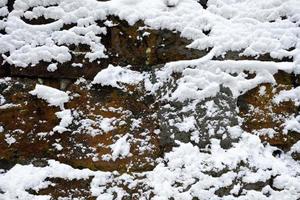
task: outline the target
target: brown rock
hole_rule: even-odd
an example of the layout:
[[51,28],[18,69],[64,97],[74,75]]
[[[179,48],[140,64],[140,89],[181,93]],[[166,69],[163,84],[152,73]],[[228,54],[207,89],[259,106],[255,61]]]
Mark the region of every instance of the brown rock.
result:
[[[11,80],[3,94],[8,102],[16,106],[0,109],[0,120],[1,124],[4,128],[4,133],[0,135],[0,161],[12,163],[29,163],[35,160],[40,160],[44,158],[57,160],[77,168],[85,168],[106,170],[111,171],[115,170],[122,171],[143,171],[152,169],[155,164],[155,159],[161,155],[158,136],[153,132],[157,127],[157,122],[153,114],[156,108],[143,100],[141,91],[136,87],[129,88],[130,92],[125,92],[111,88],[97,88],[89,90],[78,85],[70,83],[67,87],[67,90],[71,91],[72,100],[66,104],[66,108],[77,114],[72,123],[69,127],[70,131],[62,133],[53,132],[52,129],[60,123],[55,113],[59,111],[59,108],[48,106],[46,102],[30,95],[28,92],[33,89],[37,81],[28,79],[19,78]],[[128,134],[127,140],[130,144],[130,155],[128,157],[106,160],[101,156],[106,155],[110,155],[112,151],[109,145],[114,144],[118,138]],[[106,132],[101,131],[101,118],[113,118],[117,119],[113,129]],[[59,88],[62,85],[54,80],[43,80],[44,84]],[[84,121],[92,121],[93,123],[87,127],[83,125]],[[11,137],[17,140],[11,144],[6,140]],[[139,120],[140,124],[136,127],[132,126],[135,120]],[[93,131],[99,132],[95,135],[92,135]]]
[[[132,65],[134,69],[140,71],[151,70],[151,66],[159,64],[164,64],[167,62],[172,61],[198,58],[203,56],[208,52],[186,48],[187,45],[191,43],[191,41],[180,37],[179,33],[166,30],[155,30],[148,28],[141,28],[146,26],[144,23],[140,21],[131,26],[125,21],[113,16],[109,16],[108,18],[114,25],[111,27],[107,27],[107,35],[101,35],[102,39],[102,42],[107,50],[106,54],[109,57],[96,60],[92,62],[85,58],[86,53],[90,51],[90,47],[85,44],[74,45],[68,46],[72,57],[71,61],[65,62],[67,63],[58,64],[58,69],[53,72],[47,71],[47,68],[50,63],[45,62],[41,62],[35,66],[29,66],[25,68],[17,67],[13,65],[6,66],[9,70],[9,74],[6,73],[5,76],[25,77],[60,78],[76,79],[80,77],[84,77],[91,80],[100,70],[106,68],[109,64],[126,66],[127,65]],[[32,20],[22,19],[27,23],[34,25],[39,24],[45,24],[53,22],[53,20],[42,17]],[[75,25],[73,24],[63,26],[63,29],[68,29]],[[83,65],[80,67],[75,67],[71,65],[75,63],[79,63]],[[97,23],[101,27],[105,26],[103,21]],[[0,77],[2,73],[0,69]]]
[[[252,132],[263,131],[263,129],[274,129],[276,132],[273,137],[266,135],[262,135],[260,136],[263,141],[266,141],[273,145],[277,146],[284,150],[288,150],[292,145],[300,139],[299,134],[292,132],[288,132],[290,133],[284,135],[282,126],[284,122],[289,116],[298,112],[298,107],[294,105],[294,103],[290,101],[280,103],[279,105],[275,104],[272,100],[280,91],[284,90],[288,90],[293,88],[293,75],[280,71],[274,76],[277,82],[277,85],[263,84],[249,91],[243,95],[238,98],[238,104],[240,111],[240,116],[244,118],[243,128],[247,131]],[[265,94],[260,95],[259,91],[261,87],[265,87]]]

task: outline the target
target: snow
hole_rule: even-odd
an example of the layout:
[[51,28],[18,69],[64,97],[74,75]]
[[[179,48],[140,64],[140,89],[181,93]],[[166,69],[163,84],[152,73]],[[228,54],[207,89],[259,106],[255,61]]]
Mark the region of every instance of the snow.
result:
[[37,84],[34,90],[30,91],[30,94],[36,96],[41,99],[45,100],[51,106],[59,106],[62,110],[64,107],[64,103],[66,103],[69,101],[69,97],[67,93],[58,89],[43,85]]
[[63,149],[62,145],[58,143],[55,143],[51,146],[53,146],[59,151],[61,151]]
[[178,123],[175,124],[175,125],[180,131],[184,132],[188,132],[192,130],[195,130],[195,125],[194,125],[196,122],[194,116],[192,116],[190,117],[184,118],[182,122]]
[[117,140],[114,144],[110,145],[111,151],[112,149],[112,154],[111,156],[113,161],[120,157],[121,158],[127,157],[130,153],[130,143],[126,140],[128,140],[128,135],[126,134]]
[[100,127],[105,133],[110,131],[114,129],[116,128],[111,125],[113,121],[114,122],[116,119],[114,118],[103,118],[100,123]]
[[47,69],[49,72],[53,72],[57,70],[57,63],[54,63],[50,64],[47,68]]
[[293,145],[291,149],[291,153],[292,152],[300,153],[300,141],[299,141]]
[[36,196],[32,195],[25,191],[26,189],[33,188],[43,188],[47,187],[50,183],[49,181],[43,181],[48,177],[57,177],[66,178],[71,180],[73,179],[88,178],[89,175],[92,174],[90,170],[80,170],[74,169],[67,165],[61,164],[53,160],[48,160],[49,166],[44,168],[36,167],[31,166],[33,165],[23,166],[18,164],[13,167],[10,171],[4,174],[0,174],[0,188],[6,192],[3,194],[0,193],[0,199],[6,200],[11,199],[11,200],[16,199],[22,199],[26,200],[32,199],[37,200],[46,199],[50,199],[50,196]]
[[[155,194],[154,199],[166,199],[170,197],[177,199],[192,199],[192,197],[197,197],[203,199],[236,199],[231,196],[226,196],[222,198],[217,197],[214,193],[217,189],[231,185],[236,180],[241,178],[248,183],[267,180],[272,176],[276,177],[274,181],[275,188],[264,187],[270,194],[269,198],[253,190],[245,190],[240,199],[297,199],[299,196],[299,179],[298,175],[300,171],[299,164],[291,159],[287,155],[283,158],[277,158],[272,155],[274,147],[263,145],[258,137],[244,132],[241,140],[231,149],[225,150],[220,147],[218,140],[213,140],[210,152],[201,152],[198,147],[194,146],[190,143],[182,143],[172,151],[166,154],[164,159],[151,171],[143,173],[145,177],[138,179],[150,187],[152,192]],[[34,167],[31,165],[16,165],[6,173],[0,175],[0,187],[4,193],[2,199],[13,199],[17,196],[23,199],[32,199],[39,198],[28,194],[25,190],[31,188],[37,189],[47,187],[50,183],[44,180],[48,177],[58,177],[68,179],[85,179],[92,176],[91,189],[92,193],[99,199],[106,196],[109,200],[111,195],[118,191],[117,196],[119,199],[127,193],[116,185],[112,186],[109,190],[104,190],[106,184],[123,181],[137,183],[131,175],[120,175],[113,172],[91,171],[86,169],[80,170],[58,162],[50,159],[48,167]],[[127,136],[118,139],[118,145],[115,146],[115,155],[124,155],[128,153],[128,148],[125,149]],[[210,176],[209,171],[230,169],[219,177]],[[241,161],[248,161],[249,167],[238,168]],[[234,183],[235,190],[238,190],[240,183]],[[238,173],[231,170],[239,168]],[[175,182],[180,183],[178,186],[173,186]],[[45,196],[45,199],[50,198]]]
[[[84,132],[94,137],[94,136],[101,135],[105,134],[117,128],[113,125],[117,124],[121,120],[117,119],[114,117],[110,118],[100,117],[96,119],[95,120],[87,118],[88,119],[83,119],[79,120],[79,124],[81,124],[81,125],[78,129],[79,132]],[[93,128],[96,127],[98,128]]]
[[58,118],[61,119],[61,120],[58,126],[54,127],[53,130],[54,131],[58,131],[56,132],[62,133],[66,131],[68,131],[67,127],[72,124],[73,118],[72,114],[70,109],[66,109],[68,110],[65,110],[58,112],[55,113]]
[[285,121],[283,125],[284,127],[283,133],[284,132],[286,134],[287,134],[289,130],[297,132],[300,134],[300,115],[299,115],[295,117],[293,117],[293,116]]
[[180,1],[181,0],[164,0],[165,4],[169,7],[173,7],[177,6]]
[[0,106],[4,104],[6,100],[5,99],[1,94],[0,96]]
[[5,140],[6,142],[9,146],[16,142],[16,139],[8,134],[5,134]]
[[264,96],[266,93],[266,86],[261,86],[259,89],[259,94],[260,96]]
[[68,102],[70,99],[69,95],[65,92],[48,86],[36,84],[35,89],[29,92],[32,95],[34,95],[41,99],[45,100],[51,106],[56,106],[60,107],[61,111],[55,113],[58,118],[61,119],[59,125],[55,126],[53,129],[54,132],[64,133],[62,132],[68,131],[67,127],[72,124],[73,118],[72,113],[70,109],[64,109],[64,104]]
[[[61,64],[72,59],[72,52],[69,47],[73,45],[89,45],[89,50],[84,57],[91,62],[107,57],[105,47],[101,42],[102,36],[106,34],[106,28],[96,24],[101,20],[106,20],[108,15],[116,15],[132,24],[142,19],[148,27],[156,29],[166,29],[180,32],[181,36],[192,40],[189,48],[210,51],[206,56],[192,60],[184,60],[167,63],[164,67],[155,70],[156,82],[151,81],[152,75],[131,70],[130,66],[109,66],[98,73],[91,83],[125,90],[126,84],[132,85],[142,83],[148,92],[157,95],[162,95],[159,101],[176,102],[192,102],[187,106],[183,107],[182,111],[192,111],[196,104],[210,97],[215,97],[222,87],[229,88],[234,99],[259,85],[259,95],[264,96],[267,88],[261,85],[266,83],[277,84],[273,75],[280,70],[290,73],[300,74],[300,0],[268,0],[264,1],[244,0],[208,0],[208,9],[204,9],[196,0],[116,0],[107,1],[85,0],[15,0],[14,9],[10,14],[5,6],[8,1],[1,0],[0,16],[7,16],[0,24],[8,34],[0,35],[0,52],[5,61],[17,67],[34,67],[42,61],[48,63],[47,70],[54,73]],[[300,153],[300,145],[299,141],[292,146],[290,152],[277,157],[272,154],[277,148],[263,143],[258,136],[265,135],[272,137],[277,133],[274,129],[263,129],[249,134],[238,125],[226,127],[231,137],[238,140],[228,149],[222,149],[219,139],[210,139],[210,145],[202,149],[190,143],[180,143],[158,160],[153,170],[141,173],[121,174],[114,172],[93,171],[86,169],[79,170],[53,160],[48,160],[49,166],[43,167],[17,164],[11,169],[0,174],[0,199],[6,200],[21,199],[50,199],[50,196],[35,196],[28,193],[28,189],[46,188],[50,183],[46,178],[53,177],[68,179],[87,179],[92,176],[91,192],[98,199],[120,199],[129,194],[116,183],[124,182],[132,184],[143,183],[148,190],[143,195],[147,197],[154,195],[153,199],[192,199],[196,197],[204,200],[217,199],[300,199],[299,161],[293,160],[290,153]],[[66,132],[74,121],[76,113],[63,107],[70,99],[68,93],[48,86],[37,84],[30,94],[44,100],[51,106],[59,106],[61,111],[55,113],[60,122],[52,130],[59,133]],[[107,133],[115,129],[116,122],[121,122],[116,118],[101,117],[97,119],[81,119],[78,131],[85,129],[93,136]],[[131,133],[115,136],[115,142],[109,146],[111,154],[100,155],[108,161],[131,157]],[[195,126],[196,120],[194,116],[183,116],[180,122],[174,124],[180,131],[191,135],[194,141],[200,140]],[[291,100],[299,107],[300,101],[300,86],[289,90],[283,90],[272,100],[277,104]],[[287,135],[291,131],[300,132],[300,116],[294,115],[286,119],[283,125],[283,133]],[[273,179],[273,186],[264,186],[261,191],[241,189],[248,183],[265,182]],[[251,56],[255,60],[217,60],[216,57],[223,57],[230,52],[238,52],[242,56]],[[55,21],[49,24],[33,25],[25,23],[21,18],[34,19],[42,16]],[[228,196],[220,197],[215,194],[216,190],[233,186]],[[261,55],[269,55],[274,59],[290,58],[290,61],[259,61]],[[207,109],[207,116],[215,114],[214,102],[208,101],[204,105]],[[18,105],[8,103],[0,94],[0,110]],[[17,142],[13,135],[5,134],[5,141],[9,146]],[[173,91],[161,92],[168,81],[175,87]],[[139,127],[140,119],[134,119],[132,125],[132,129]],[[55,142],[54,147],[59,151],[63,150],[63,146]],[[176,80],[171,78],[173,73],[181,74]],[[72,67],[84,67],[79,63],[72,63]],[[75,25],[67,30],[62,27],[71,24]],[[246,72],[257,75],[249,79]],[[106,26],[114,26],[110,21],[105,21]],[[5,132],[4,128],[0,125],[0,133]],[[91,129],[95,124],[100,129]],[[96,162],[99,157],[92,157]],[[233,196],[240,193],[239,197]]]
[[93,81],[92,84],[100,84],[103,86],[110,86],[118,88],[123,88],[123,86],[119,84],[136,84],[141,81],[143,80],[143,75],[137,71],[133,71],[129,69],[118,66],[109,65],[108,67],[102,70],[95,76]]
[[282,102],[288,101],[290,100],[294,102],[297,106],[300,105],[300,87],[295,87],[297,88],[292,88],[294,89],[280,91],[280,93],[276,96],[274,97],[273,101],[278,104]]
[[[91,61],[105,57],[105,47],[99,42],[101,38],[100,34],[106,34],[106,28],[95,26],[96,21],[105,19],[107,15],[116,15],[132,24],[141,19],[149,26],[156,29],[166,29],[180,31],[182,36],[194,40],[188,47],[200,49],[216,48],[215,56],[222,55],[229,51],[241,51],[241,55],[258,56],[268,53],[274,58],[293,57],[294,71],[299,70],[300,57],[298,56],[299,48],[297,44],[299,37],[299,0],[268,0],[268,2],[247,0],[209,0],[207,9],[203,9],[200,4],[193,0],[151,0],[141,0],[137,2],[133,0],[114,0],[107,2],[91,0],[72,1],[68,0],[52,1],[38,1],[16,0],[13,12],[10,12],[4,25],[9,34],[0,38],[1,53],[9,51],[10,55],[5,59],[12,64],[23,67],[36,64],[42,60],[48,62],[52,60],[62,63],[70,60],[71,56],[67,46],[59,46],[63,44],[86,44],[90,46],[90,52],[85,56]],[[19,19],[23,16],[29,19],[43,16],[57,20],[55,22],[44,25],[27,25]],[[66,30],[61,30],[62,24],[69,24],[78,22],[77,26]],[[42,6],[30,11],[28,9],[35,6]],[[202,32],[209,30],[210,34],[206,35]],[[280,19],[284,15],[288,19]]]

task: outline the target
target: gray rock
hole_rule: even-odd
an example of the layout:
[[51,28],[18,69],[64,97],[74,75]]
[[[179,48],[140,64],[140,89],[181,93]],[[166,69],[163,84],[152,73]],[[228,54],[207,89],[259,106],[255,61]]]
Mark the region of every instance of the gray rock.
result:
[[[176,140],[187,143],[187,142],[191,142],[202,148],[209,144],[211,139],[215,138],[220,140],[220,145],[224,148],[230,148],[233,142],[237,140],[232,138],[228,132],[227,126],[233,126],[238,125],[238,122],[236,108],[236,99],[232,97],[231,91],[227,87],[220,86],[220,92],[214,97],[207,98],[202,101],[197,103],[194,111],[182,112],[182,109],[192,102],[188,101],[184,102],[164,102],[158,112],[158,116],[160,124],[161,134],[160,133],[161,141],[161,145],[168,148],[175,145]],[[194,120],[194,128],[186,131],[180,130],[177,125],[183,122],[186,118],[190,118]],[[213,107],[213,112],[209,110],[211,106]],[[210,107],[207,107],[209,103]]]

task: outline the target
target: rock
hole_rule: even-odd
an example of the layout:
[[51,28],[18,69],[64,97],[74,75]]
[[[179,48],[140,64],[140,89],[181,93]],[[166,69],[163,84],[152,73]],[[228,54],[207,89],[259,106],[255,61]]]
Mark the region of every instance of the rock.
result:
[[13,9],[13,5],[14,7],[15,0],[8,0],[7,3],[8,10],[10,13]]
[[263,84],[247,92],[239,97],[237,102],[240,110],[240,116],[244,118],[243,127],[246,131],[259,134],[261,139],[286,151],[289,150],[292,145],[297,142],[300,138],[299,134],[291,131],[287,134],[283,134],[283,124],[288,117],[294,114],[298,114],[298,107],[294,105],[294,103],[290,101],[286,102],[283,102],[278,105],[273,102],[273,98],[282,90],[288,90],[294,87],[293,85],[294,79],[293,75],[288,74],[280,70],[274,77],[277,81],[277,85]]
[[[236,106],[236,99],[233,98],[230,90],[226,87],[220,86],[220,92],[214,97],[206,98],[202,101],[198,102],[195,107],[195,111],[182,112],[183,108],[192,103],[191,101],[180,102],[176,101],[166,101],[162,103],[161,108],[158,113],[161,133],[160,132],[161,141],[161,145],[169,151],[175,144],[175,140],[182,142],[191,142],[203,148],[211,143],[210,139],[220,139],[222,148],[230,148],[232,143],[238,139],[236,138],[232,138],[227,129],[228,126],[234,126],[238,125]],[[172,92],[175,88],[171,88]],[[190,126],[187,129],[186,126]]]
[[[152,70],[152,66],[166,63],[172,61],[190,59],[198,58],[203,56],[208,52],[204,51],[200,51],[186,48],[187,45],[191,43],[191,41],[180,37],[179,33],[170,31],[165,29],[161,30],[156,30],[148,28],[140,20],[132,26],[116,17],[110,17],[112,22],[117,25],[108,28],[108,34],[104,37],[103,41],[109,41],[104,44],[106,46],[113,64],[118,65],[132,65],[139,71],[148,71]],[[145,27],[142,29],[139,27]]]
[[[191,43],[191,41],[180,37],[180,33],[174,32],[167,30],[154,30],[147,27],[143,22],[139,21],[131,26],[125,21],[113,16],[108,16],[107,20],[114,24],[111,26],[105,25],[104,21],[98,21],[98,27],[105,27],[107,31],[105,35],[101,34],[102,42],[106,49],[107,58],[98,59],[92,62],[85,58],[86,54],[91,51],[89,46],[85,44],[73,45],[63,45],[68,47],[72,56],[71,60],[62,64],[58,62],[56,70],[48,70],[48,66],[52,63],[41,62],[34,66],[29,66],[25,68],[6,64],[0,67],[0,76],[30,77],[53,78],[76,79],[80,77],[84,77],[91,80],[100,70],[106,68],[109,64],[125,66],[128,65],[132,65],[134,69],[142,72],[151,70],[151,66],[177,60],[195,59],[203,56],[208,52],[187,48],[186,46]],[[31,20],[23,18],[24,22],[32,25],[53,23],[52,19],[41,17]],[[67,25],[64,25],[63,29],[66,30],[74,26],[74,24]]]
[[207,8],[207,4],[208,0],[198,0],[198,1],[205,10]]
[[[8,104],[13,106],[0,108],[0,121],[5,131],[0,134],[0,157],[5,165],[11,166],[17,163],[21,163],[25,164],[32,163],[40,164],[43,159],[55,159],[61,162],[66,163],[76,168],[83,168],[98,169],[106,171],[144,171],[152,169],[155,165],[155,159],[162,154],[159,145],[159,138],[155,131],[158,127],[154,113],[158,109],[151,105],[155,103],[143,98],[144,95],[138,87],[128,87],[129,92],[124,92],[118,89],[114,89],[110,87],[101,87],[88,90],[86,83],[80,86],[76,84],[72,83],[65,84],[63,88],[69,91],[73,99],[65,105],[65,108],[72,110],[74,117],[72,124],[67,128],[70,130],[63,133],[54,132],[53,128],[59,124],[59,120],[55,114],[60,111],[58,107],[48,106],[47,102],[30,95],[28,92],[34,89],[37,80],[22,78],[14,78],[10,81],[7,81],[3,94]],[[126,134],[130,144],[130,155],[114,159],[111,157],[112,151],[110,145],[114,144],[118,139]],[[62,81],[58,80],[41,79],[43,83],[59,89]],[[113,129],[103,130],[108,125],[110,119],[113,119]],[[11,143],[6,142],[8,137],[15,141]]]
[[0,159],[0,169],[7,170],[11,169],[16,163],[14,163],[8,160],[4,159]]
[[32,194],[39,195],[50,195],[52,199],[68,198],[75,199],[79,199],[83,198],[87,200],[95,200],[96,198],[92,196],[91,192],[90,191],[90,186],[91,178],[89,179],[83,179],[75,180],[77,179],[71,180],[66,180],[59,178],[47,178],[46,180],[51,182],[52,184],[47,187],[37,191],[32,190],[28,191]]
[[179,2],[179,0],[164,0],[165,3],[167,7],[171,8],[177,6],[177,5]]
[[3,61],[4,61],[2,57],[0,57],[0,64],[1,62],[0,69],[0,78],[2,77],[6,77],[10,75],[11,74],[10,71],[10,65],[9,67],[8,63],[3,63]]

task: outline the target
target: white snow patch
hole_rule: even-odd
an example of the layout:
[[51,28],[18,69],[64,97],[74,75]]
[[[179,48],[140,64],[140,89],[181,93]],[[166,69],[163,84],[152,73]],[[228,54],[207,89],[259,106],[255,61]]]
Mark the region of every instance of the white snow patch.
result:
[[196,126],[195,128],[196,120],[194,116],[189,116],[191,117],[185,117],[182,122],[176,123],[175,125],[180,131],[184,132],[188,132],[194,130],[195,130]]
[[295,143],[291,148],[291,152],[300,153],[300,141],[299,141]]
[[17,141],[16,140],[13,136],[12,136],[8,134],[5,134],[5,139],[4,139],[9,146]]
[[0,106],[4,104],[6,101],[3,95],[0,94]]
[[284,90],[279,92],[279,94],[274,97],[273,101],[278,104],[282,102],[288,101],[290,100],[294,101],[296,106],[299,106],[300,104],[300,88],[298,85],[298,87],[288,90]]
[[58,68],[57,67],[57,63],[53,63],[49,65],[48,64],[47,71],[52,72],[56,71]]
[[109,65],[108,68],[101,70],[95,77],[92,83],[93,84],[100,84],[103,86],[110,86],[122,89],[124,87],[119,83],[132,84],[136,84],[143,80],[143,75],[139,72],[130,70],[130,69],[125,68],[118,66]]
[[67,128],[71,123],[72,125],[73,118],[72,113],[70,109],[66,109],[68,110],[65,110],[58,112],[55,113],[58,118],[61,119],[61,120],[58,126],[54,127],[53,130],[54,131],[58,131],[56,132],[62,133],[69,130]]
[[61,151],[63,148],[61,144],[57,143],[53,143],[53,145],[51,146],[55,147],[56,150]]
[[294,131],[300,133],[300,115],[299,115],[295,117],[293,117],[293,116],[285,121],[282,126],[284,127],[283,133],[284,132],[286,135],[288,132],[289,131]]
[[105,133],[115,129],[115,128],[116,127],[112,126],[112,122],[113,122],[117,119],[115,118],[103,118],[102,120],[101,118],[100,127],[104,132]]
[[128,141],[128,133],[117,140],[114,144],[110,145],[110,147],[112,151],[112,160],[114,161],[118,158],[124,158],[130,155],[130,143]]
[[264,96],[266,93],[266,86],[260,86],[259,88],[259,92],[258,90],[260,96]]
[[69,97],[67,93],[63,91],[47,86],[38,84],[36,84],[35,89],[29,92],[31,94],[37,96],[37,97],[42,99],[49,103],[50,106],[59,106],[62,110],[64,107],[64,103],[68,102],[69,101]]

